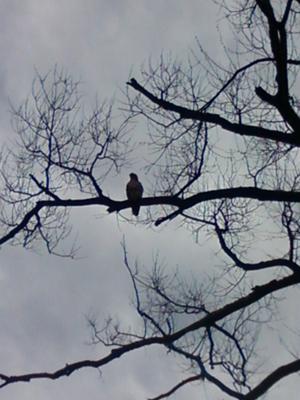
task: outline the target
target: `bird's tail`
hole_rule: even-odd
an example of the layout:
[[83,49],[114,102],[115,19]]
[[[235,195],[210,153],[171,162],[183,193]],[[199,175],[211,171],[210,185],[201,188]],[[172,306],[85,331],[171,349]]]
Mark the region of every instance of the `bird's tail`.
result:
[[140,208],[140,206],[133,206],[132,209],[132,213],[134,216],[138,216]]

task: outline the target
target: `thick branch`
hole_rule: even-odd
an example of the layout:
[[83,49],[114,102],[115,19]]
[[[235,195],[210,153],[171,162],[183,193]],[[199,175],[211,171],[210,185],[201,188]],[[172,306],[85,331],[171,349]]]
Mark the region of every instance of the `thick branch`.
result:
[[255,137],[268,139],[296,146],[300,146],[299,140],[292,135],[280,131],[268,129],[256,126],[237,123],[233,123],[217,114],[202,112],[203,111],[189,109],[164,100],[154,95],[137,82],[133,77],[127,84],[141,93],[151,101],[167,111],[178,113],[180,118],[201,121],[214,124],[220,126],[225,130],[245,136]]
[[[175,199],[180,202],[171,204],[177,206],[179,209],[164,217],[158,219],[155,224],[157,226],[168,220],[170,220],[178,216],[182,211],[192,207],[205,201],[221,199],[247,198],[265,202],[265,201],[292,202],[300,202],[300,193],[291,191],[269,190],[252,187],[235,187],[237,188],[219,189],[203,192],[184,199]],[[159,203],[162,204],[169,204],[171,203]],[[143,205],[143,199],[141,203]]]
[[[178,340],[187,334],[202,328],[206,328],[212,326],[218,321],[237,311],[255,303],[269,294],[273,293],[284,288],[300,283],[300,274],[294,274],[278,280],[274,280],[263,285],[255,287],[250,294],[224,306],[224,307],[212,312],[204,317],[172,334],[147,338],[133,342],[118,348],[112,350],[109,355],[97,360],[85,360],[66,365],[66,366],[54,372],[42,372],[12,376],[8,376],[4,374],[0,374],[0,378],[3,382],[0,388],[16,382],[28,382],[32,380],[45,378],[54,380],[64,376],[68,376],[80,369],[89,367],[94,368],[98,368],[109,363],[127,353],[140,348],[156,344],[165,345],[169,348],[172,343]],[[266,378],[264,386],[264,391],[268,390],[276,382],[283,377],[300,369],[299,360],[298,363],[289,365],[287,368],[282,367]],[[259,391],[264,381],[254,390]],[[246,400],[251,400],[255,397],[250,397]]]
[[260,9],[267,19],[269,28],[269,34],[271,46],[275,61],[276,69],[276,79],[278,87],[276,95],[270,95],[260,87],[256,89],[256,94],[263,100],[276,107],[279,112],[287,123],[291,126],[293,130],[299,134],[300,124],[300,119],[299,117],[290,104],[288,76],[288,60],[287,37],[286,29],[285,27],[292,4],[292,0],[288,0],[284,14],[281,22],[277,21],[274,14],[274,11],[269,0],[257,0],[257,3]]
[[0,389],[1,388],[10,384],[18,382],[30,382],[31,380],[42,379],[50,379],[55,380],[65,376],[70,376],[74,372],[86,367],[95,368],[99,368],[122,356],[124,354],[137,349],[154,344],[159,343],[159,338],[154,337],[138,341],[128,344],[116,349],[111,350],[110,354],[98,360],[85,360],[69,364],[66,364],[66,366],[54,372],[42,372],[34,373],[12,376],[8,376],[4,374],[0,374],[0,379],[4,382],[0,385]]
[[278,368],[269,375],[259,384],[245,396],[245,400],[254,400],[256,399],[265,393],[275,384],[280,380],[289,375],[300,371],[300,361],[299,359],[287,364],[283,365]]
[[[171,214],[156,221],[156,225],[160,225],[164,221],[174,218],[184,210],[206,201],[222,199],[246,198],[263,201],[291,202],[300,203],[300,192],[296,192],[277,190],[269,190],[252,187],[235,187],[237,188],[219,189],[199,193],[184,199],[173,196],[167,196],[147,197],[140,200],[140,206],[167,205],[178,207],[178,210]],[[99,205],[106,206],[109,213],[114,212],[118,212],[124,209],[131,207],[132,203],[128,200],[118,201],[113,200],[105,196],[100,196],[95,198],[77,199],[69,199],[47,200],[38,201],[35,206],[24,216],[23,220],[0,239],[0,245],[10,240],[23,230],[34,216],[38,216],[39,211],[45,207],[73,207]]]
[[248,306],[255,303],[269,294],[295,284],[300,284],[300,273],[296,273],[284,278],[277,280],[273,280],[263,285],[254,287],[251,293],[246,296],[226,305],[222,308],[211,313],[207,315],[201,319],[182,329],[176,332],[169,336],[171,341],[177,340],[186,334],[193,331],[197,330],[201,328],[206,328],[212,326],[216,322],[235,312]]

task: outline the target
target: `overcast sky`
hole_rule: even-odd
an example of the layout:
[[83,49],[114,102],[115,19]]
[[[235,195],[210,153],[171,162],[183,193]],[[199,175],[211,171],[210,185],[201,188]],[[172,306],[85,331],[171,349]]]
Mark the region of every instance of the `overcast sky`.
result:
[[[138,258],[142,264],[150,266],[153,255],[159,249],[164,260],[171,266],[184,266],[188,272],[199,258],[203,260],[212,255],[212,246],[208,243],[201,247],[195,243],[189,233],[179,230],[172,234],[172,224],[167,228],[152,230],[118,221],[115,216],[103,216],[105,211],[94,208],[77,210],[74,216],[74,231],[78,233],[81,258],[75,261],[48,256],[42,248],[36,253],[5,245],[1,250],[0,287],[0,373],[15,374],[44,370],[51,371],[78,360],[99,357],[97,348],[86,345],[89,338],[85,315],[97,315],[99,319],[109,315],[118,315],[127,324],[134,323],[135,316],[130,304],[132,290],[122,260],[121,239],[125,235],[131,259]],[[36,69],[43,74],[57,65],[65,68],[75,79],[80,78],[90,102],[96,95],[101,99],[118,96],[119,90],[123,89],[132,69],[138,78],[139,66],[150,58],[157,59],[162,51],[170,51],[179,58],[185,59],[197,36],[209,47],[214,46],[217,38],[215,24],[219,17],[215,5],[207,0],[0,0],[0,127],[1,141],[15,138],[10,125],[9,101],[17,105],[29,94]],[[67,399],[144,399],[167,389],[177,382],[181,366],[164,360],[155,348],[153,358],[143,349],[103,369],[101,378],[98,371],[92,370],[81,371],[58,381],[41,381],[29,384],[11,385],[0,392],[1,400],[26,399],[60,400]],[[178,392],[176,399],[203,399],[216,392],[215,400],[224,398],[221,393],[201,384]],[[290,400],[296,400],[295,383],[285,380],[283,386],[290,385]],[[128,170],[116,181],[125,187]],[[272,400],[281,398],[280,388],[272,393]],[[122,193],[123,187],[115,192]]]

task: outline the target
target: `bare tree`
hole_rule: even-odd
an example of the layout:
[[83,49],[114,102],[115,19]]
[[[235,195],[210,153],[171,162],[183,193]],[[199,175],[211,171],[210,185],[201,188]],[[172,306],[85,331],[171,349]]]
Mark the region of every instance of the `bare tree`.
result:
[[112,127],[112,105],[101,105],[87,117],[81,114],[78,86],[66,75],[55,70],[52,78],[39,76],[33,86],[32,103],[28,102],[14,112],[19,149],[2,156],[2,202],[8,206],[2,208],[2,244],[12,240],[27,247],[42,238],[50,252],[55,252],[67,231],[68,211],[72,207],[93,205],[106,206],[109,212],[118,212],[132,206],[128,200],[115,201],[104,194],[105,179],[114,168],[117,172],[128,159],[128,122],[144,116],[148,124],[149,145],[154,155],[147,168],[153,175],[153,196],[139,200],[142,207],[148,206],[148,220],[159,225],[176,218],[196,235],[202,230],[219,242],[220,258],[227,264],[218,277],[212,277],[211,282],[186,284],[179,273],[167,274],[157,260],[149,273],[141,273],[139,266],[130,263],[126,247],[123,242],[124,263],[132,280],[140,326],[129,332],[109,319],[101,328],[95,321],[90,321],[94,342],[113,348],[106,357],[96,360],[84,360],[68,365],[54,372],[41,372],[14,376],[0,375],[3,387],[11,383],[43,378],[56,379],[86,367],[99,368],[136,349],[156,344],[175,354],[186,364],[189,375],[154,399],[166,398],[190,382],[206,380],[230,397],[243,400],[258,399],[284,377],[300,371],[300,358],[298,352],[291,352],[289,362],[265,373],[265,377],[259,380],[255,372],[259,357],[256,350],[258,335],[266,320],[273,324],[275,311],[280,301],[276,293],[286,293],[300,283],[299,247],[300,188],[299,151],[300,144],[299,89],[298,71],[300,64],[298,52],[300,0],[242,0],[222,2],[225,20],[233,29],[234,49],[222,43],[227,60],[221,62],[204,49],[200,41],[188,62],[181,64],[163,56],[158,64],[141,70],[141,80],[129,79],[123,110],[125,117],[114,120],[118,127]]

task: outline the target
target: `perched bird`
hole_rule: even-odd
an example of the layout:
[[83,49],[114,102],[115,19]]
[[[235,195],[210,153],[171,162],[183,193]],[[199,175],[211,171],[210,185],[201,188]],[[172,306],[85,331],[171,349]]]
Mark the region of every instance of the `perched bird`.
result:
[[[126,187],[126,192],[128,200],[134,203],[139,201],[142,197],[143,193],[143,187],[141,183],[139,182],[138,177],[135,173],[130,173],[130,179]],[[140,207],[139,205],[133,205],[132,207],[132,211],[133,215],[138,216]]]

